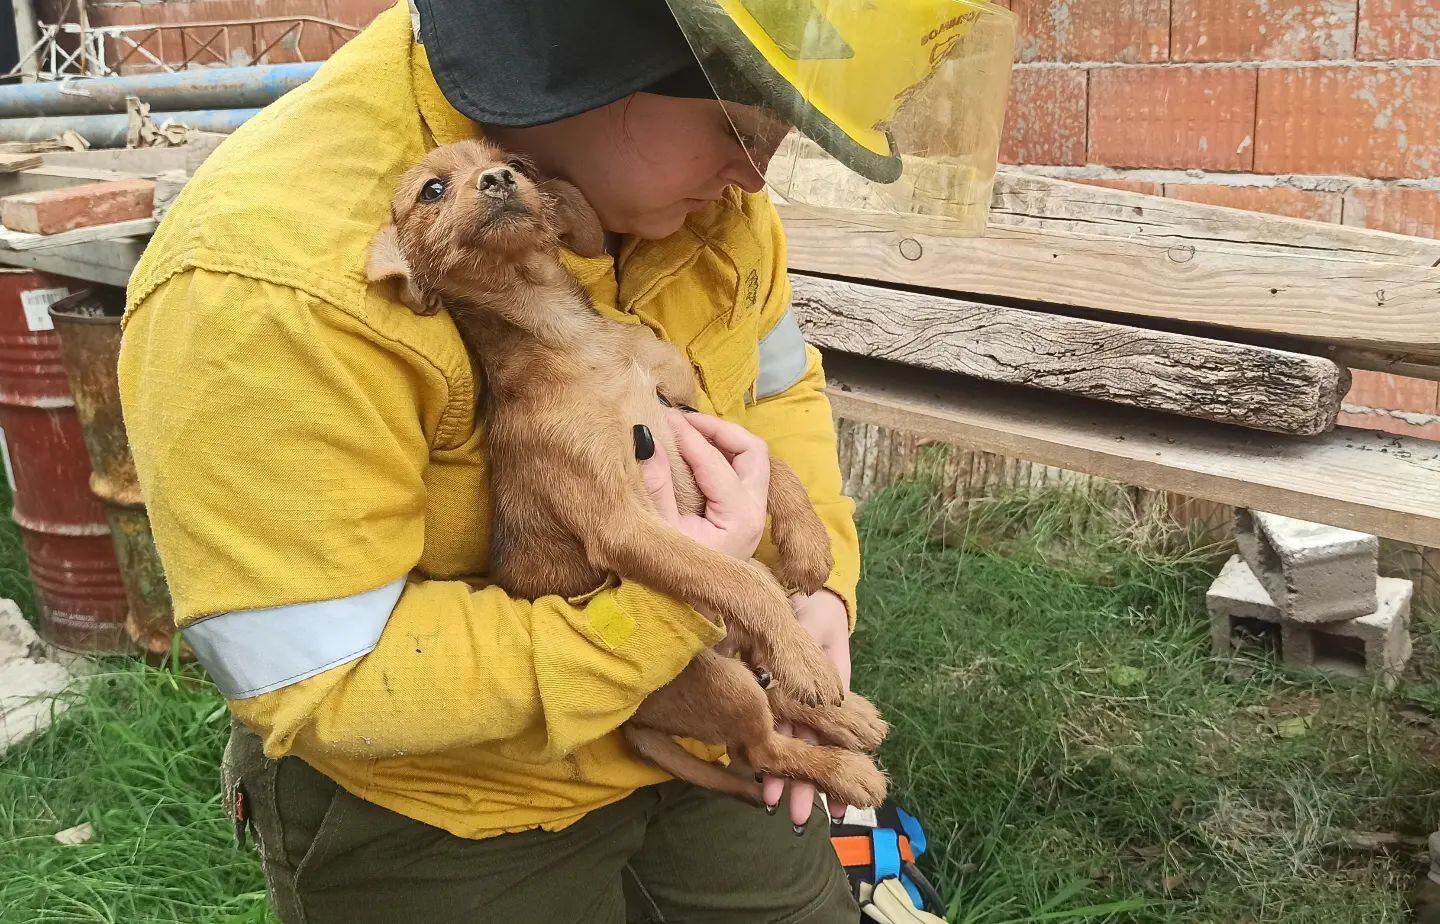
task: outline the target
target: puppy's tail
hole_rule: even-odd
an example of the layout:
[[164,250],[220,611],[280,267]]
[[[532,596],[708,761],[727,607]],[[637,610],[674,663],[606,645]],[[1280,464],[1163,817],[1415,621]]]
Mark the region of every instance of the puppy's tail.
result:
[[759,805],[762,800],[760,784],[731,773],[723,766],[706,761],[685,750],[666,733],[642,726],[627,724],[622,727],[626,738],[641,756],[678,779]]

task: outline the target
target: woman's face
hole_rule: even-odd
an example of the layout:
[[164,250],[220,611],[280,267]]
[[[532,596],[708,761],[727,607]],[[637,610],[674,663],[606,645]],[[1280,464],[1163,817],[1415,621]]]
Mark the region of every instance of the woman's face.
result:
[[678,231],[689,213],[703,208],[720,197],[727,186],[735,185],[754,193],[763,188],[763,168],[783,136],[783,127],[749,107],[729,107],[753,154],[762,159],[759,170],[738,139],[727,112],[718,101],[638,93],[615,103],[546,125],[524,128],[486,127],[486,136],[533,159],[543,172],[570,180],[587,196],[608,231],[657,240]]

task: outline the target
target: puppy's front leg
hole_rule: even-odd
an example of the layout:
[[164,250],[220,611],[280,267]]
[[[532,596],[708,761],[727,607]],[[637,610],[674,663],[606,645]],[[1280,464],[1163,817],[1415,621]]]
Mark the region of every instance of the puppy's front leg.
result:
[[781,460],[771,457],[768,494],[768,510],[771,520],[771,538],[777,553],[775,576],[788,591],[808,594],[818,591],[829,576],[834,563],[829,533],[816,512],[803,483],[791,468]]

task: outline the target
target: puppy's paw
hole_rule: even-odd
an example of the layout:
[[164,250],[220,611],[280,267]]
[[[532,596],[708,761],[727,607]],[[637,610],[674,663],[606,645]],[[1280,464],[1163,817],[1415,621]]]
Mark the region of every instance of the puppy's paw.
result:
[[779,717],[814,729],[821,739],[831,745],[853,751],[873,752],[888,734],[888,725],[870,701],[857,693],[849,692],[841,706],[807,707],[787,698],[777,690],[771,689],[769,698],[773,712]]
[[821,784],[823,789],[831,798],[858,808],[871,808],[879,806],[884,800],[888,789],[888,781],[885,775],[867,755],[848,751],[836,760],[835,772]]
[[774,688],[803,706],[812,708],[837,707],[845,700],[846,691],[834,667],[810,638],[806,636],[795,644],[775,649],[760,665],[768,667],[774,679]]
[[833,556],[830,535],[816,513],[807,505],[802,508],[772,511],[771,536],[776,549],[778,562],[774,570],[776,578],[789,592],[808,594],[817,592],[829,577],[833,566]]

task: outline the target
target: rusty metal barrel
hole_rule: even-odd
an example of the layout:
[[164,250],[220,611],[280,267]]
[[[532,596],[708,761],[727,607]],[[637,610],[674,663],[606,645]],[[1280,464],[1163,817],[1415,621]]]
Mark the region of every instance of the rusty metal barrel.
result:
[[49,310],[60,341],[61,358],[70,383],[85,443],[93,468],[89,486],[104,507],[129,603],[127,630],[132,640],[152,658],[170,654],[175,633],[172,604],[141,493],[122,415],[117,372],[125,292],[119,288],[96,286],[57,301]]
[[91,465],[48,310],[52,303],[87,285],[75,280],[29,270],[0,270],[0,429],[6,474],[13,492],[12,519],[19,525],[39,606],[37,630],[46,641],[70,650],[98,653],[133,652],[125,624],[128,606],[105,511],[90,489]]

